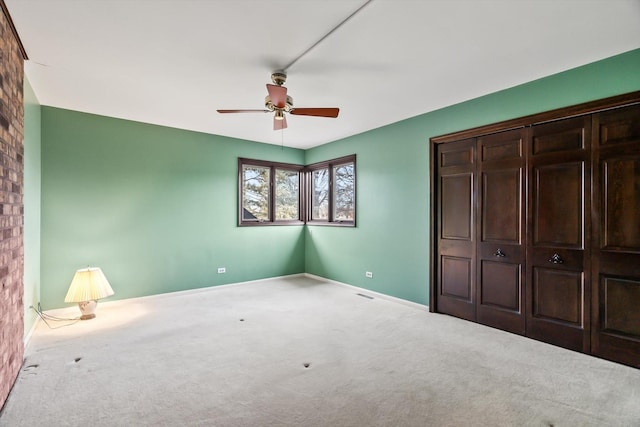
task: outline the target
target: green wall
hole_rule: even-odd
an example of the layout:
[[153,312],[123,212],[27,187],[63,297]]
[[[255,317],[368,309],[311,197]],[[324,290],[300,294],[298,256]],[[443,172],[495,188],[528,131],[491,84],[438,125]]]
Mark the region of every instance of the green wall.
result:
[[[101,267],[111,282],[118,299],[306,272],[423,304],[429,304],[429,141],[430,137],[640,89],[640,49],[605,60],[304,151],[46,107],[42,107],[42,164],[41,293],[44,308],[60,307],[75,270],[89,265]],[[354,153],[357,157],[357,227],[237,227],[237,157],[309,164]],[[227,274],[217,275],[217,267],[227,267]],[[365,271],[373,271],[373,279],[365,278]]]
[[[63,300],[75,271],[88,265],[101,267],[115,291],[114,299],[119,299],[231,283],[304,272],[304,234],[302,226],[268,227],[237,227],[237,157],[245,157],[301,164],[304,160],[304,151],[76,112],[42,106],[42,304],[45,309],[65,306]],[[227,274],[217,274],[217,267],[226,267]]]
[[23,297],[24,307],[24,333],[26,337],[35,323],[37,314],[29,306],[36,307],[40,300],[41,278],[41,141],[41,108],[28,79],[25,76],[24,83],[24,196],[23,200],[24,208],[24,293]]
[[[306,164],[355,153],[357,157],[357,228],[353,229],[310,226],[306,228],[306,272],[423,304],[429,304],[429,246],[430,242],[429,203],[429,138],[478,126],[629,92],[640,90],[640,49],[565,72],[439,110],[384,127],[308,150],[305,154]],[[373,271],[373,279],[365,278],[365,271]]]

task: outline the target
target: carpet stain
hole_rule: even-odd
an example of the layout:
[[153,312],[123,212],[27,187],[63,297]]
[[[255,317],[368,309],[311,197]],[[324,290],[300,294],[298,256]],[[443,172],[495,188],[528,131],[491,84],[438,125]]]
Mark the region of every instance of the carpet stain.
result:
[[240,322],[244,322],[245,320],[246,319],[242,318],[238,320],[242,321]]
[[74,359],[75,363],[78,363],[82,358],[80,357],[78,357]]
[[309,363],[305,363],[302,365],[306,368],[309,368],[311,364]]
[[38,372],[35,370],[40,366],[37,364],[32,364],[23,368],[23,370],[25,377],[23,378],[27,378],[26,375],[34,375],[34,376],[38,375]]

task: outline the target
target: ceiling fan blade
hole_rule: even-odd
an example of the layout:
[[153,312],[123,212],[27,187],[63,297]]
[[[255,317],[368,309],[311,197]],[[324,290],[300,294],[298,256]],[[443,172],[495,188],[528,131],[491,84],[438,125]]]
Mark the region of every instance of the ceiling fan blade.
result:
[[271,111],[269,110],[247,109],[232,109],[220,110],[220,109],[216,111],[219,113],[254,113],[261,112],[266,113]]
[[281,119],[283,120],[279,120],[274,118],[274,130],[279,130],[287,128],[286,116]]
[[279,86],[271,84],[266,84],[267,88],[271,101],[275,107],[280,108],[284,108],[286,104],[287,88],[282,86]]
[[339,113],[339,108],[294,108],[289,114],[295,115],[316,116],[320,117],[324,117],[337,118]]

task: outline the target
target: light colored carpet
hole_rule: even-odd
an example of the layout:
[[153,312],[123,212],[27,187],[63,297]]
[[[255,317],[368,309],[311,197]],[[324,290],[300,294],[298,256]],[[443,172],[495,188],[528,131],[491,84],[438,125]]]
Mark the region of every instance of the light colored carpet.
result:
[[41,322],[31,340],[24,367],[0,417],[0,425],[9,426],[429,426],[640,426],[640,371],[447,316],[438,315],[380,298],[366,299],[353,289],[304,277],[294,277],[226,287],[100,304],[97,318],[52,331]]

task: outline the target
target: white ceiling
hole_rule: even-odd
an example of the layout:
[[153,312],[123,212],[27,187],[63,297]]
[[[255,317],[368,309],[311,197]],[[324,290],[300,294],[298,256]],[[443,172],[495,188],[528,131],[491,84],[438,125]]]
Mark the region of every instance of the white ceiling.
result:
[[362,5],[362,0],[5,0],[29,58],[24,68],[40,103],[45,105],[226,136],[301,148],[316,146],[640,47],[640,0],[374,0],[289,68],[286,86],[298,107],[341,107],[338,119],[288,116],[288,130],[273,132],[271,114],[217,114],[216,109],[262,109],[271,72],[287,65]]

